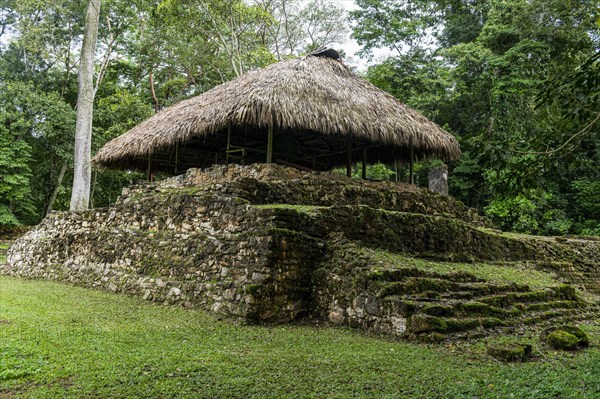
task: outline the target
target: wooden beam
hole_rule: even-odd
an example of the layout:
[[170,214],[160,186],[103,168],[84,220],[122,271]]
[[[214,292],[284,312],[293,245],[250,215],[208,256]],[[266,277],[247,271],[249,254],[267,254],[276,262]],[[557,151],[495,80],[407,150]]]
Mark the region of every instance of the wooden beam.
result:
[[348,177],[352,177],[352,143],[349,139],[347,142],[347,162],[346,167],[347,175]]
[[409,175],[409,182],[410,184],[414,184],[414,169],[413,171],[414,163],[414,149],[412,144],[411,142],[409,149],[410,156]]
[[[313,155],[312,157],[318,158],[329,157],[333,155],[338,155],[342,154],[347,153],[347,149],[342,150],[322,155]],[[364,147],[368,149],[373,148],[378,148],[384,146],[382,145],[371,145],[371,146]]]
[[367,148],[363,148],[362,161],[362,179],[364,180],[366,179],[367,165]]
[[179,161],[179,143],[176,143],[175,156],[175,164],[174,173],[176,174],[178,173]]
[[152,156],[150,155],[148,159],[147,176],[148,181],[152,181]]
[[268,164],[272,163],[273,147],[273,126],[269,124],[268,129],[268,135],[267,152],[267,156],[266,161]]
[[228,166],[230,159],[230,157],[229,153],[231,148],[231,128],[232,127],[228,126],[227,139],[227,144],[226,152],[227,154],[226,159],[226,163]]

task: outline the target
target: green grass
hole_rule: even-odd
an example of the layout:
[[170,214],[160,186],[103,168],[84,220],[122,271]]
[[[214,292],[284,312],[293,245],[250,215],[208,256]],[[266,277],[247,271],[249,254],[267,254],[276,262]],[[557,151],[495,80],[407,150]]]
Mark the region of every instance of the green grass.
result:
[[500,264],[491,264],[482,262],[472,263],[436,262],[418,258],[413,258],[380,250],[364,249],[365,253],[387,266],[400,267],[412,267],[428,271],[444,274],[456,272],[467,272],[479,278],[492,282],[526,284],[532,289],[541,289],[547,287],[557,286],[561,284],[552,273],[545,272],[536,270],[531,267],[519,262]]
[[[305,326],[280,326],[276,327],[240,326],[217,320],[201,311],[155,305],[139,299],[49,282],[29,281],[0,276],[0,398],[363,398],[600,398],[600,353],[596,347],[577,355],[548,353],[543,361],[523,364],[500,364],[476,352],[456,351],[454,347],[435,347],[388,341],[346,330]],[[589,327],[596,346],[600,330]]]

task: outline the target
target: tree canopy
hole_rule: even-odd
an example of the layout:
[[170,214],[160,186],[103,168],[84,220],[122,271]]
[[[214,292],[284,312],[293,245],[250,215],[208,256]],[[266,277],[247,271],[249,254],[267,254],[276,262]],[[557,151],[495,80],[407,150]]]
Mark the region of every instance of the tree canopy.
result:
[[594,3],[566,0],[426,1],[358,0],[360,8],[351,14],[355,22],[354,34],[366,54],[381,46],[394,50],[394,56],[370,68],[367,74],[372,82],[423,112],[459,137],[464,159],[452,166],[451,192],[467,204],[481,209],[502,228],[531,233],[556,234],[599,234],[598,210],[590,208],[600,178],[598,164],[599,105],[598,90],[599,9]]
[[[336,3],[325,0],[228,0],[219,2],[199,0],[106,0],[102,2],[94,71],[94,105],[92,151],[161,109],[181,99],[199,94],[252,69],[308,52],[322,46],[340,44],[350,31],[370,66],[364,77],[452,132],[461,141],[463,159],[450,165],[451,194],[488,215],[503,229],[542,234],[600,234],[600,48],[600,11],[593,1],[568,0],[358,0],[349,15]],[[67,210],[72,184],[77,81],[87,2],[59,0],[0,0],[0,226],[37,223],[51,209]],[[104,206],[115,200],[122,187],[141,176],[134,172],[92,170],[92,206]],[[368,175],[384,179],[406,179],[403,165],[377,165]],[[425,162],[416,166],[418,184],[426,185],[427,171],[440,163]],[[383,60],[372,56],[383,47],[392,54]]]

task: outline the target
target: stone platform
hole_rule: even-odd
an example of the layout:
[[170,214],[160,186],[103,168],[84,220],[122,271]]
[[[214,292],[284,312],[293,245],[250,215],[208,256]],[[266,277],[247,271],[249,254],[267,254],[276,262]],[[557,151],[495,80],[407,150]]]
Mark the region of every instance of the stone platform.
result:
[[[189,170],[186,174],[155,183],[145,183],[126,189],[113,207],[77,213],[54,213],[14,244],[8,252],[8,264],[0,266],[0,273],[24,277],[52,279],[84,286],[137,295],[153,301],[205,308],[219,315],[259,323],[280,323],[303,319],[346,325],[382,334],[420,339],[485,333],[495,329],[542,324],[546,321],[585,318],[596,311],[596,295],[600,293],[600,242],[591,240],[560,240],[503,233],[493,229],[476,212],[451,198],[409,185],[355,180],[329,173],[308,173],[280,166],[259,164],[248,166],[218,166],[205,170]],[[527,281],[501,281],[483,272],[496,269],[503,275],[512,270],[535,270],[545,285],[530,286]]]

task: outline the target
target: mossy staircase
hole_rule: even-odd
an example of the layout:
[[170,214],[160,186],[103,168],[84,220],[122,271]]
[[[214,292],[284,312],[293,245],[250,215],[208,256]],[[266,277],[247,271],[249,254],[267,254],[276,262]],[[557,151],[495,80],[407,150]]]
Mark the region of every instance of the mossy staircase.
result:
[[[568,321],[572,322],[588,317],[590,313],[597,311],[597,308],[581,299],[573,286],[557,284],[553,286],[532,288],[531,286],[514,282],[503,282],[486,280],[466,271],[439,273],[411,267],[391,267],[378,267],[376,272],[370,274],[370,291],[374,293],[382,303],[382,308],[391,314],[399,314],[407,319],[406,337],[414,339],[425,340],[440,340],[450,336],[454,338],[482,336],[501,329],[517,330],[525,326],[544,326]],[[519,265],[505,265],[503,267],[515,267]]]

